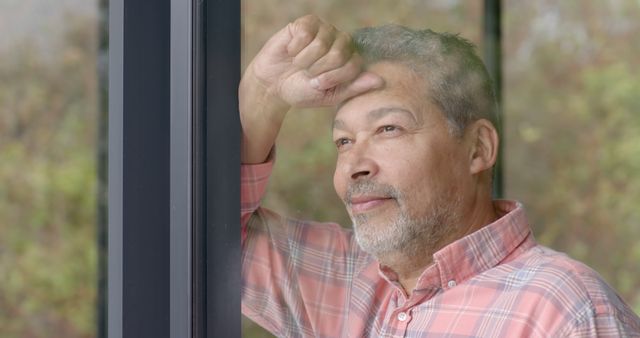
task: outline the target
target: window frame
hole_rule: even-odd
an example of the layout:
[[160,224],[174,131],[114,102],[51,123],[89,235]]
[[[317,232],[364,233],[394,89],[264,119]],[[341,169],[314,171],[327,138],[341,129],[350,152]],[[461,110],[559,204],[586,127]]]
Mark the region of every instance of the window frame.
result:
[[111,0],[109,7],[109,136],[108,315],[108,337],[240,337],[240,239],[239,212],[240,126],[237,105],[237,87],[240,75],[240,1],[210,2],[190,0],[165,0],[154,2],[139,0]]

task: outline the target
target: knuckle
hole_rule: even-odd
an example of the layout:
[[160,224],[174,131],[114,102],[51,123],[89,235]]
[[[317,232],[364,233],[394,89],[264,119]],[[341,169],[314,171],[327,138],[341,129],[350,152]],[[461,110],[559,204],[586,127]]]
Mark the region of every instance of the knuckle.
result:
[[330,44],[323,40],[317,39],[315,39],[315,40],[311,42],[310,47],[320,53],[325,54],[330,51]]
[[296,31],[295,37],[299,40],[306,43],[309,43],[314,37],[310,31],[305,29],[300,29]]
[[360,68],[356,65],[350,64],[346,64],[348,65],[343,66],[341,70],[341,74],[343,78],[344,81],[350,81],[356,78],[360,72]]
[[303,17],[299,18],[290,24],[295,37],[307,42],[310,42],[314,38],[318,28],[316,23],[317,19],[312,15],[308,15]]
[[293,22],[296,24],[302,26],[308,26],[316,24],[319,22],[319,18],[315,15],[314,14],[311,14],[300,17]]
[[353,39],[350,34],[343,32],[339,32],[339,34],[336,39],[340,40],[342,44],[348,48],[352,48],[353,46]]
[[336,36],[339,32],[336,28],[336,27],[328,23],[327,30],[330,36]]
[[359,72],[360,68],[360,64],[352,59],[343,66],[344,71],[351,74],[354,73]]
[[302,16],[300,19],[310,22],[316,22],[320,21],[319,17],[315,14],[309,14]]
[[352,58],[348,61],[348,64],[356,70],[360,70],[362,68],[363,64],[363,59],[358,54],[354,54]]
[[317,77],[318,82],[321,88],[332,88],[336,86],[337,82],[335,78],[329,74],[324,74]]
[[338,64],[342,64],[346,62],[351,53],[345,49],[343,48],[334,48],[328,52],[328,59],[333,63]]
[[365,64],[364,60],[360,57],[359,56],[351,59],[350,62],[352,63],[353,67],[359,71],[363,71],[366,65]]

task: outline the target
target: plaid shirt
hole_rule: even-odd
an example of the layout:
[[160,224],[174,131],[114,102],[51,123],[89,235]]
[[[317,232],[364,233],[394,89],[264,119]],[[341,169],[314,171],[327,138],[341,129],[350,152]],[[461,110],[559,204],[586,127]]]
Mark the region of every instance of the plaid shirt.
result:
[[244,165],[241,170],[241,215],[243,227],[242,285],[242,308],[244,314],[279,337],[530,337],[596,336],[611,337],[640,337],[640,319],[593,270],[563,254],[537,244],[528,225],[521,204],[509,201],[496,201],[494,206],[504,214],[499,220],[447,246],[433,255],[433,264],[425,269],[410,297],[406,296],[393,272],[383,269],[372,256],[360,250],[351,231],[332,223],[318,223],[285,218],[259,206],[272,168],[272,162],[257,165]]

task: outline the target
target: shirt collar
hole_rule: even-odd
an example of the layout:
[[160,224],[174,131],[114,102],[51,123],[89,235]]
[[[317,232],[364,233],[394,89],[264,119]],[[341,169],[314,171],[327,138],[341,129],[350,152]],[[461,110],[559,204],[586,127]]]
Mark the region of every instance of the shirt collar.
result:
[[[500,217],[495,221],[472,233],[450,244],[433,254],[433,264],[426,268],[417,281],[415,291],[438,288],[447,289],[462,283],[468,279],[496,266],[501,263],[507,261],[535,245],[535,241],[531,233],[522,204],[516,201],[502,200],[495,200],[494,207]],[[397,280],[396,276],[390,271],[381,267],[380,273],[388,280],[392,281]]]
[[496,210],[502,217],[477,231],[450,244],[434,254],[433,259],[439,271],[441,286],[446,289],[461,283],[472,277],[496,266],[502,262],[509,260],[510,256],[514,256],[516,249],[525,250],[535,245],[522,204],[514,201],[498,200],[493,202]]

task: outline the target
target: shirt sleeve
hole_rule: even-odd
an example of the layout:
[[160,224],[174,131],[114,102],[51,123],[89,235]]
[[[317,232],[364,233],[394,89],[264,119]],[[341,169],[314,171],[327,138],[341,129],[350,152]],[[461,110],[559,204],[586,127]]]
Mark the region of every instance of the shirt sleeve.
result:
[[573,327],[565,337],[640,337],[640,324],[636,316],[631,312],[622,313],[609,312],[605,313],[597,313],[582,321]]
[[590,301],[586,303],[582,310],[574,314],[574,320],[569,323],[566,328],[567,333],[557,336],[572,337],[640,337],[640,319],[628,305],[603,281],[598,280],[590,289],[591,293]]
[[273,160],[271,157],[267,162],[260,164],[253,164],[249,165],[245,164],[241,165],[241,215],[242,237],[242,241],[245,241],[247,230],[247,224],[252,214],[258,209],[266,191],[267,184],[273,168]]
[[257,165],[243,165],[241,169],[241,216],[243,228],[242,259],[242,313],[279,337],[324,336],[343,336],[351,282],[362,257],[351,231],[343,229],[337,224],[297,220],[280,216],[276,213],[260,206],[260,201],[265,192],[267,183],[273,164],[269,162]]

